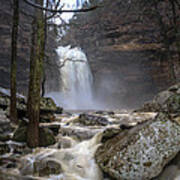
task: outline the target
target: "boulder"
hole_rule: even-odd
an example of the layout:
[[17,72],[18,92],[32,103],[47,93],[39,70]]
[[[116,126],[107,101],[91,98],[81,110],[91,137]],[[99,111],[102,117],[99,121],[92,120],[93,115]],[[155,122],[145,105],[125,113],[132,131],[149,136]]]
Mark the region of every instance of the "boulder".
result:
[[14,129],[10,122],[10,120],[6,117],[5,112],[5,111],[0,110],[0,134],[2,135],[3,134],[7,134],[13,131]]
[[157,176],[161,172],[165,165],[169,163],[176,155],[180,150],[180,125],[179,123],[169,119],[168,115],[163,113],[159,113],[154,119],[143,123],[136,126],[128,130],[121,131],[116,135],[104,142],[103,145],[98,148],[95,155],[96,161],[102,170],[106,173],[112,178],[119,180],[119,179],[128,180],[132,179],[135,180],[143,179],[148,180],[153,178]]
[[48,97],[41,97],[40,104],[40,110],[42,114],[44,113],[51,112],[59,114],[61,114],[63,109],[59,107],[58,108],[52,98]]
[[20,142],[26,142],[27,138],[27,127],[20,127],[15,130],[17,131],[15,131],[12,139],[15,141]]
[[0,95],[0,108],[4,110],[9,106],[10,102],[10,101],[9,97],[4,95]]
[[40,123],[40,127],[42,127],[43,129],[43,127],[47,128],[51,130],[55,136],[58,135],[60,127],[61,127],[60,124],[56,123]]
[[86,114],[81,114],[80,113],[79,118],[77,122],[83,125],[88,126],[97,126],[95,125],[100,126],[105,126],[109,124],[110,122],[104,117],[92,115]]
[[0,141],[4,141],[2,142],[7,141],[11,139],[10,135],[6,134],[0,134]]
[[52,131],[50,129],[46,128],[40,128],[39,131],[39,139],[40,137],[39,142],[40,143],[39,146],[44,147],[55,144],[56,141]]
[[[47,97],[41,97],[40,102],[40,120],[42,121],[49,122],[55,119],[55,115],[54,117],[53,113],[61,114],[63,110],[61,107],[57,107],[53,100],[51,98]],[[6,110],[7,108],[7,116],[9,116],[9,108],[8,108],[10,104],[10,94],[8,89],[5,89],[0,87],[0,107],[1,109]],[[27,114],[26,97],[19,94],[17,94],[17,108],[18,118],[20,118],[20,119],[26,116]]]
[[101,131],[101,129],[94,129],[80,128],[76,127],[76,128],[69,126],[69,127],[64,126],[63,128],[62,126],[59,132],[62,136],[68,136],[75,139],[76,140],[81,141],[86,140],[91,138],[97,133]]
[[50,112],[42,112],[41,110],[40,118],[40,122],[45,123],[49,123],[55,120],[55,116],[54,113]]
[[172,113],[179,113],[180,111],[180,83],[179,83],[172,86],[168,89],[159,93],[159,94],[155,96],[153,100],[150,102],[145,103],[141,109],[135,110],[136,112],[140,111],[141,112],[164,112],[164,111]]
[[10,146],[9,148],[8,144],[0,142],[0,155],[2,155],[10,152]]
[[33,174],[37,176],[41,176],[39,177],[44,176],[42,177],[50,175],[51,174],[58,174],[62,173],[62,168],[60,163],[54,159],[46,158],[48,159],[38,160],[40,161],[35,161],[34,166],[34,170]]
[[167,101],[166,104],[167,102],[167,108],[169,113],[178,113],[179,115],[180,111],[180,94],[176,94],[171,96],[170,96]]
[[[49,129],[44,127],[40,127],[39,130],[40,146],[43,147],[44,147],[54,144],[56,141],[52,131]],[[19,126],[16,130],[13,136],[13,140],[19,142],[26,142],[27,140],[27,124],[23,122],[21,122]]]

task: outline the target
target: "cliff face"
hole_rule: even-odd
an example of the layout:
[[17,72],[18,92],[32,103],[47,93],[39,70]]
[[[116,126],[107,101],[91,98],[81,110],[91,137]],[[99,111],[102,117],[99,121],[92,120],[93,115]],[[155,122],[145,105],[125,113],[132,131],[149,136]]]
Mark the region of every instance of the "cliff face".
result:
[[[0,82],[0,86],[7,88],[9,87],[10,80],[9,75],[10,70],[11,54],[11,36],[12,18],[12,14],[13,14],[11,1],[0,1],[0,10],[1,8],[0,15],[0,39],[1,37],[0,46],[0,77],[1,75]],[[29,62],[28,64],[30,40],[29,38],[30,36],[30,31],[31,29],[29,21],[31,21],[31,19],[26,19],[24,15],[20,15],[20,24],[18,41],[18,48],[17,67],[18,65],[17,73],[17,77],[18,87],[21,87],[21,89],[25,88],[27,86],[28,72]],[[26,11],[27,11],[27,9],[21,1],[20,2],[20,8]],[[28,10],[29,11],[31,11],[31,9]]]
[[[19,25],[18,34],[18,41],[17,64],[17,85],[18,91],[24,94],[27,94],[29,74],[29,61],[30,57],[31,37],[31,26],[32,18],[26,14],[33,15],[34,9],[28,5],[22,0],[19,1],[20,9]],[[12,7],[13,7],[12,1],[0,1],[0,58],[0,87],[9,88],[10,84],[10,74],[11,52],[11,35],[12,21],[13,11]],[[56,61],[56,54],[54,50],[56,47],[56,39],[53,33],[48,32],[48,41],[46,55],[47,59],[45,60],[51,63],[45,63],[46,71],[45,69],[46,77],[46,89],[50,90],[53,89],[57,90],[59,82],[59,72],[57,68]]]
[[[180,77],[178,61],[172,61],[174,57],[168,57],[159,39],[160,33],[160,29],[152,22],[143,18],[138,14],[142,10],[137,4],[133,4],[129,1],[115,0],[117,1],[104,0],[101,8],[91,12],[77,15],[76,19],[71,22],[70,29],[60,43],[62,45],[80,46],[87,55],[94,77],[94,91],[96,98],[105,104],[111,104],[116,108],[122,107],[139,105],[146,100],[151,99],[154,94],[159,91],[174,83],[171,68],[174,65],[176,76]],[[11,59],[11,37],[12,15],[12,6],[11,1],[0,1],[0,50],[0,86],[7,88],[9,87],[10,57]],[[18,69],[17,78],[17,85],[20,92],[27,94],[28,79],[29,73],[29,62],[31,35],[31,18],[20,12],[20,21],[18,45],[18,58],[17,65]],[[46,63],[46,90],[50,91],[59,89],[59,73],[57,63],[57,56],[55,52],[57,45],[55,41],[56,36],[48,32],[48,42],[46,54],[48,57],[48,63]],[[20,1],[20,10],[29,13],[33,14],[33,10],[21,0]]]
[[139,14],[142,11],[138,5],[119,0],[114,1],[104,0],[101,8],[91,12],[77,15],[76,19],[72,21],[71,28],[61,42],[62,45],[70,44],[73,46],[80,46],[85,52],[87,54],[94,77],[95,83],[95,89],[97,97],[104,100],[110,104],[116,105],[116,107],[125,106],[133,106],[141,104],[143,101],[148,100],[157,92],[165,88],[173,83],[173,77],[171,71],[171,64],[166,56],[161,43],[159,41],[159,29],[153,22],[142,20]]

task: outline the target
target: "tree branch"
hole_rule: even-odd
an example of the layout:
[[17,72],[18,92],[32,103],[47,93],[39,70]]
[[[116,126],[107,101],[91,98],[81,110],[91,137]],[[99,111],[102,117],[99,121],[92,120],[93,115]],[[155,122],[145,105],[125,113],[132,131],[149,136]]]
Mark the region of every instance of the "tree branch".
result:
[[64,13],[79,12],[86,12],[94,10],[98,8],[100,6],[94,6],[89,8],[83,9],[69,10],[62,10],[61,8],[58,10],[54,9],[50,9],[42,6],[33,2],[29,0],[24,0],[26,3],[36,8],[47,11],[54,13]]

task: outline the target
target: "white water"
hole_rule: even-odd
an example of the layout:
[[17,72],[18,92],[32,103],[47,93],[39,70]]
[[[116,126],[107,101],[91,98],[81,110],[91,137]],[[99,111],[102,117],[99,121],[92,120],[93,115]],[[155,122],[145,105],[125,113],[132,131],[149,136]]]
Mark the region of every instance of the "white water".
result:
[[[37,161],[42,163],[48,160],[54,161],[56,163],[61,164],[62,169],[63,173],[56,175],[52,175],[47,179],[50,180],[101,180],[103,179],[102,174],[99,168],[95,162],[94,157],[96,150],[99,147],[101,138],[102,137],[102,133],[100,133],[95,135],[92,139],[84,141],[78,144],[71,148],[67,149],[61,149],[61,150],[46,148],[40,148],[35,150],[34,154],[28,155],[24,157],[21,159],[23,163],[20,167],[20,174],[26,175],[33,175],[34,173],[34,163]],[[45,180],[44,176],[42,179]],[[23,173],[26,172],[26,174]]]
[[60,92],[52,92],[47,95],[48,96],[52,97],[58,105],[62,106],[66,109],[87,109],[92,108],[93,102],[92,88],[93,80],[92,74],[89,66],[87,58],[85,54],[81,49],[77,47],[72,49],[69,45],[65,47],[58,47],[57,52],[57,53],[59,57],[59,69],[61,77],[61,87]]

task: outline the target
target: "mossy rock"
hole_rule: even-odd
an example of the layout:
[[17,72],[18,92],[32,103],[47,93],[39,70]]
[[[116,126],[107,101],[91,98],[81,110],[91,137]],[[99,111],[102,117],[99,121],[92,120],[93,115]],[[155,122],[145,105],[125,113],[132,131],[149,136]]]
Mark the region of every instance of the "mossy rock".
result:
[[16,130],[13,136],[13,140],[19,142],[26,142],[27,138],[27,126],[21,127],[20,125]]
[[2,155],[10,152],[10,146],[9,148],[8,144],[0,143],[0,155]]
[[56,142],[55,138],[52,131],[50,129],[46,128],[40,128],[39,134],[40,140],[40,144],[38,144],[42,147],[44,147],[55,144]]
[[34,174],[40,176],[40,177],[49,176],[51,174],[58,174],[62,173],[62,169],[61,164],[57,161],[56,160],[47,158],[47,159],[40,160],[35,162],[34,165]]
[[55,103],[51,98],[47,97],[42,97],[40,101],[40,108],[41,110],[45,110],[56,111],[57,107]]
[[42,114],[46,113],[51,112],[59,114],[61,114],[63,110],[61,107],[56,106],[56,105],[52,98],[46,97],[41,97],[40,104],[40,108],[41,114]]
[[168,98],[167,103],[168,111],[171,113],[180,113],[180,94],[176,94]]
[[[54,144],[56,141],[52,131],[50,129],[46,128],[41,128],[40,126],[39,131],[39,137],[40,145],[38,146],[44,147]],[[24,124],[24,127],[22,123],[21,122],[19,126],[16,130],[13,137],[13,140],[19,142],[27,142],[27,125]]]
[[3,141],[7,141],[11,139],[9,135],[4,134],[0,134],[0,141],[5,142]]
[[6,96],[0,95],[0,109],[1,107],[4,111],[10,104],[10,100],[8,96]]

